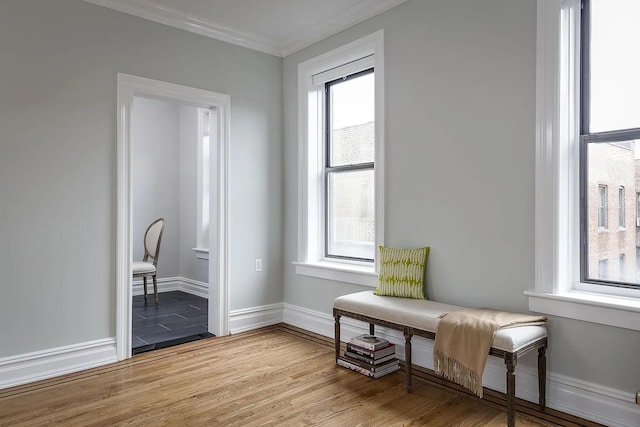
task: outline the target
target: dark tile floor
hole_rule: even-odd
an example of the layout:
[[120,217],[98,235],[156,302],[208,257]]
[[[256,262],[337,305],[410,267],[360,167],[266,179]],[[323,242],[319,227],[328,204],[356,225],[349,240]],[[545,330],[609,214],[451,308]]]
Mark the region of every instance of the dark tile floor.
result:
[[208,314],[208,300],[188,293],[177,291],[159,293],[159,304],[155,305],[153,292],[148,295],[148,303],[145,304],[143,295],[133,297],[132,336],[133,354],[158,348],[160,343],[174,342],[179,343],[181,338],[203,335],[202,337],[213,336],[207,332]]

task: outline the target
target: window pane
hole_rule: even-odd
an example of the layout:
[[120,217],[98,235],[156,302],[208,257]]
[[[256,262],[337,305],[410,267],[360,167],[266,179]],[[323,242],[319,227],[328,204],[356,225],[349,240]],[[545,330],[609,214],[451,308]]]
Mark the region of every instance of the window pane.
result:
[[374,259],[375,224],[374,217],[374,173],[373,169],[329,173],[328,179],[327,252],[327,256],[337,256],[366,259]]
[[329,152],[329,167],[374,162],[374,119],[375,115],[374,90],[374,72],[336,83],[329,84],[330,109],[329,114],[330,143]]
[[[635,208],[636,200],[624,196],[627,189],[634,194],[640,190],[640,169],[640,150],[640,143],[633,141],[616,143],[587,143],[587,234],[587,279],[598,280],[607,280],[615,282],[640,283],[637,279],[640,266],[633,262],[626,262],[626,254],[636,254],[636,248],[639,244],[635,219],[636,212]],[[607,218],[613,219],[610,224]]]
[[640,24],[640,0],[591,0],[591,21],[590,70],[591,74],[590,125],[589,133],[640,127],[640,87]]

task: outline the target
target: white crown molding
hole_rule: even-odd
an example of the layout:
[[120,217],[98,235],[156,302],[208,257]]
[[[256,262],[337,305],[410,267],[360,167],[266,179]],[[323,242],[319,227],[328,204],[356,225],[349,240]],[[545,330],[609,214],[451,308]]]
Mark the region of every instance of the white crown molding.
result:
[[294,35],[286,39],[281,46],[282,56],[285,57],[360,23],[404,3],[409,0],[370,0],[352,7],[335,19],[323,23],[315,27],[308,28],[306,33]]
[[156,4],[148,0],[83,0],[86,2],[111,9],[201,35],[280,57],[285,57],[344,30],[404,3],[409,0],[365,0],[341,13],[336,18],[308,28],[302,33],[291,35],[283,41],[245,33],[198,17],[184,12]]
[[282,51],[279,45],[270,41],[204,20],[189,14],[153,3],[147,0],[83,0],[86,2],[115,10],[145,19],[208,37],[262,52],[277,56],[282,56]]

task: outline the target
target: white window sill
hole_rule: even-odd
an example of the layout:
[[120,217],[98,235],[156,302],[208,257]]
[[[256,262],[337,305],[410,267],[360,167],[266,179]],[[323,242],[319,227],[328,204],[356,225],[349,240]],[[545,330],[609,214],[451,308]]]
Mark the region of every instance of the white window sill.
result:
[[373,287],[377,287],[378,275],[375,271],[373,266],[362,266],[353,264],[326,262],[317,262],[313,263],[307,262],[292,262],[296,267],[296,274],[324,279]]
[[192,248],[196,255],[196,258],[201,259],[208,260],[209,258],[209,249],[205,248]]
[[611,326],[640,331],[640,300],[635,298],[622,297],[575,291],[554,294],[538,292],[529,290],[524,292],[529,298],[529,310],[536,312]]

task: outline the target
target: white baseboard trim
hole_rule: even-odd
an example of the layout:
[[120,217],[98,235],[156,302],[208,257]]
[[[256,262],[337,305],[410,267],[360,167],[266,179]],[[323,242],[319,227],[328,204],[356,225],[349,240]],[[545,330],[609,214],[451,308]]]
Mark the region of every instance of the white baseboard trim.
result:
[[0,358],[0,389],[7,388],[28,383],[113,363],[117,361],[116,346],[115,338],[107,338],[93,341],[18,355]]
[[[547,372],[547,407],[613,427],[634,427],[640,424],[640,406],[635,405],[633,394],[624,392],[551,372]],[[283,322],[330,338],[334,338],[334,319],[332,315],[284,303]],[[531,366],[536,366],[537,355],[532,352],[521,358],[516,368],[516,397],[536,403],[538,399],[537,369]],[[488,388],[502,392],[506,391],[505,378],[506,369],[501,358],[489,356],[483,378],[483,385]],[[432,354],[433,350],[433,341],[417,336],[412,338],[412,363],[433,370]],[[368,324],[348,318],[341,317],[341,339],[345,341],[354,336],[368,332]],[[399,331],[376,326],[376,334],[396,344],[399,358],[404,359],[404,337]]]
[[[181,291],[195,295],[204,298],[208,299],[209,287],[208,283],[196,281],[194,280],[182,277],[171,277],[167,278],[158,278],[157,280],[159,293],[174,291]],[[144,295],[143,280],[140,278],[133,281],[133,296]],[[147,280],[147,291],[148,295],[153,295],[153,285],[152,281],[149,277]]]
[[229,328],[231,334],[243,332],[280,323],[283,321],[283,303],[274,304],[247,308],[230,311]]

